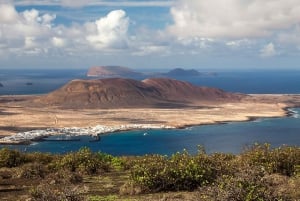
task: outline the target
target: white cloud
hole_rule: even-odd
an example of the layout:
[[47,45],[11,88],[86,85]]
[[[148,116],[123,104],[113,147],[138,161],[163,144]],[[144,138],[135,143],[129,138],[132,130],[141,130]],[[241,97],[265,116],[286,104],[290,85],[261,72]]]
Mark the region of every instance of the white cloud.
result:
[[260,56],[263,57],[272,57],[278,54],[277,53],[277,52],[273,43],[270,43],[266,45],[260,50]]
[[90,44],[96,48],[100,49],[108,47],[111,48],[119,48],[121,49],[127,47],[127,34],[129,23],[129,19],[126,15],[126,12],[122,10],[116,10],[111,12],[105,17],[101,18],[98,20],[94,22],[94,26],[90,23],[86,25],[86,26],[91,33],[86,37],[87,41],[91,43]]
[[[5,5],[0,5],[0,19],[2,19],[1,24],[0,22],[1,37],[9,40],[12,39],[17,39],[29,37],[44,37],[50,32],[51,26],[52,21],[55,19],[55,15],[48,15],[50,14],[41,15],[36,9],[29,10],[19,13],[15,10],[14,6],[7,4],[3,4]],[[4,16],[4,18],[1,17]]]
[[36,38],[32,37],[27,36],[26,38],[25,36],[24,45],[25,50],[26,49],[30,49],[36,47],[37,45],[35,41],[35,39]]
[[[294,28],[300,26],[300,2],[293,0],[269,0],[222,0],[176,0],[176,4],[171,8],[171,16],[174,20],[174,24],[168,25],[166,20],[165,27],[161,24],[157,26],[146,20],[137,19],[137,24],[133,24],[127,13],[123,10],[114,10],[105,15],[98,16],[96,8],[92,13],[86,13],[86,9],[81,10],[62,8],[58,10],[52,9],[47,13],[47,6],[41,11],[33,9],[18,12],[12,4],[0,4],[0,54],[21,55],[41,55],[47,57],[71,55],[71,59],[82,57],[97,58],[101,55],[116,55],[116,50],[119,55],[143,56],[147,55],[161,57],[178,55],[183,56],[194,55],[211,57],[244,56],[253,56],[270,57],[285,53],[290,49],[281,44],[300,45],[300,28]],[[117,1],[81,1],[35,0],[21,1],[15,0],[17,5],[32,5],[40,3],[44,5],[53,4],[76,7],[97,4],[116,4]],[[129,6],[154,5],[162,5],[162,1],[121,1],[125,5]],[[69,19],[67,24],[57,24],[66,16],[60,13],[67,11],[69,16],[76,13],[80,20]],[[133,17],[138,15],[131,11]],[[56,21],[55,11],[59,17]],[[267,41],[273,41],[269,45]]]
[[168,55],[170,52],[168,47],[166,46],[162,46],[151,44],[147,44],[149,45],[140,46],[137,51],[133,52],[133,55],[139,56],[143,56],[153,54]]
[[123,1],[93,0],[64,0],[60,1],[56,0],[15,0],[15,5],[19,5],[23,6],[30,5],[35,5],[42,6],[40,5],[53,6],[60,6],[73,7],[94,6],[103,6],[122,7],[169,7],[173,4],[173,0],[165,1],[145,1],[147,0],[141,1]]
[[14,7],[12,5],[8,4],[0,4],[0,21],[1,25],[3,23],[12,23],[16,22],[17,18],[18,18],[18,14]]
[[167,28],[174,35],[180,37],[196,37],[219,38],[228,38],[237,39],[257,37],[263,37],[270,36],[274,31],[288,28],[300,22],[300,0],[246,0],[228,0],[224,1],[216,0],[211,0],[207,1],[203,0],[178,0],[176,5],[171,8],[171,14],[175,23]]
[[57,37],[53,37],[52,40],[52,44],[56,47],[63,47],[67,44],[66,43],[65,39]]
[[242,39],[238,40],[230,40],[226,42],[225,41],[226,46],[230,48],[232,50],[240,50],[249,49],[253,48],[256,44],[257,43],[256,41],[252,39],[253,40],[245,39]]
[[79,24],[74,23],[69,26],[61,24],[57,25],[53,23],[56,17],[57,16],[46,13],[41,14],[39,11],[34,9],[17,12],[15,8],[12,4],[0,4],[0,44],[1,54],[6,51],[6,54],[19,55],[32,55],[56,53],[59,54],[63,51],[56,51],[56,49],[63,50],[64,53],[70,55],[78,55],[87,54],[93,51],[94,53],[99,51],[104,52],[109,52],[116,50],[127,48],[129,41],[127,34],[129,25],[129,19],[126,15],[126,12],[122,10],[116,10],[109,13],[107,15],[96,20]]
[[180,37],[177,39],[180,44],[187,47],[192,47],[200,49],[204,49],[209,47],[211,43],[214,43],[214,39],[210,38],[191,37],[189,38]]

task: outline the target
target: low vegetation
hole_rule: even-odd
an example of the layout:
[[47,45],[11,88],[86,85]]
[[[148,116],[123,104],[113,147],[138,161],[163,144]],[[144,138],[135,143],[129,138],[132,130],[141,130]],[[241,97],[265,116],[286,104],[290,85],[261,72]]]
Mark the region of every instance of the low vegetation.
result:
[[0,197],[6,200],[63,200],[74,201],[85,200],[89,201],[120,200],[205,200],[209,201],[228,200],[254,201],[259,200],[269,201],[278,200],[300,200],[300,148],[296,147],[283,146],[278,148],[272,149],[269,144],[255,144],[238,155],[220,153],[206,154],[204,149],[200,146],[198,153],[193,155],[184,150],[171,156],[151,155],[128,157],[115,157],[101,152],[95,153],[87,148],[83,148],[75,152],[60,155],[41,153],[25,153],[5,148],[0,149]]

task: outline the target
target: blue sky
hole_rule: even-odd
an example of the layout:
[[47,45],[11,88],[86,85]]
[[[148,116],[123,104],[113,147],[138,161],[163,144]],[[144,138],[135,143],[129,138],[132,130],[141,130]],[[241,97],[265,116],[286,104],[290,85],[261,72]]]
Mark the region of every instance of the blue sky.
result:
[[137,1],[125,0],[24,0],[1,0],[0,5],[0,68],[86,68],[99,65],[118,65],[136,68],[168,69],[177,67],[202,69],[206,70],[227,69],[245,70],[260,69],[300,69],[300,0],[209,0],[171,0],[167,1],[151,0],[141,0]]

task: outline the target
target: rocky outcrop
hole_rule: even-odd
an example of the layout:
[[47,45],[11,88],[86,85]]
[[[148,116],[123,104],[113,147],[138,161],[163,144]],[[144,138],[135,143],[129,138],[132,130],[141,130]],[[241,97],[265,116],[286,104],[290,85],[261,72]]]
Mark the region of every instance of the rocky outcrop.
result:
[[5,86],[1,83],[0,82],[0,87],[4,87]]
[[117,78],[107,78],[109,79],[89,80],[73,80],[61,88],[53,92],[39,98],[35,100],[35,103],[70,108],[106,108],[151,107],[159,107],[165,105],[187,105],[203,101],[207,102],[222,101],[237,101],[240,99],[241,95],[226,92],[222,90],[214,88],[202,87],[195,86],[187,82],[164,78],[160,78],[148,79],[141,81],[131,79]]

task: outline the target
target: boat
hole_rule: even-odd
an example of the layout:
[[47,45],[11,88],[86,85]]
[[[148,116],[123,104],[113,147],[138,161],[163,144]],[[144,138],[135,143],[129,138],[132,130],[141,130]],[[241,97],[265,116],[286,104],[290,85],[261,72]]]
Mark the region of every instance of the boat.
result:
[[90,142],[96,142],[101,141],[101,139],[100,134],[95,135],[91,136],[95,139],[91,140],[88,141]]

